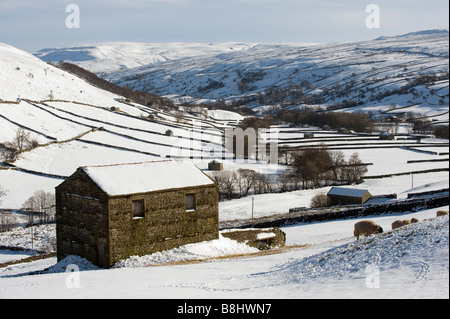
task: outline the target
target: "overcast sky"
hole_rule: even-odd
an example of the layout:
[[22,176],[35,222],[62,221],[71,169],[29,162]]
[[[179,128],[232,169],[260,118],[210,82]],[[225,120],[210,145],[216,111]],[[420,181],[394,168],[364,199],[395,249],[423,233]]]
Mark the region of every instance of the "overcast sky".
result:
[[[236,42],[336,42],[369,40],[384,35],[396,35],[420,30],[449,28],[449,0],[443,0],[312,0],[0,0],[0,41],[31,52],[46,48],[112,41],[155,42],[197,42],[214,43],[231,41]],[[367,28],[366,23],[366,7],[373,3],[380,7],[380,28]],[[80,28],[67,28],[66,19],[73,12],[66,12],[66,7],[70,4],[76,4],[80,11]]]

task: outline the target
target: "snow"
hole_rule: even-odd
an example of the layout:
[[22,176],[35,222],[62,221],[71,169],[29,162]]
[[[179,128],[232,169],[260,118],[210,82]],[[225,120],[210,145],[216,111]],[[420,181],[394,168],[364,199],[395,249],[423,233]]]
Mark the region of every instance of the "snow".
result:
[[[252,217],[252,197],[254,200],[254,210],[253,215],[255,218],[288,213],[290,208],[303,207],[310,207],[311,201],[314,196],[318,194],[327,194],[331,187],[324,187],[316,189],[312,189],[281,193],[259,194],[232,200],[219,202],[220,221],[227,221],[243,219],[247,219]],[[449,188],[449,178],[446,172],[431,173],[414,175],[414,186],[412,183],[410,175],[400,176],[396,176],[380,179],[366,180],[362,184],[353,186],[358,189],[361,188],[369,190],[373,196],[391,194],[397,194],[399,199],[404,199],[410,193],[424,192]]]
[[101,166],[82,167],[83,171],[104,191],[111,196],[125,195],[150,192],[168,189],[184,188],[209,185],[215,183],[191,162],[185,161],[178,162],[172,161],[161,161],[159,162],[151,162]]
[[45,61],[60,61],[62,60],[74,63],[78,63],[84,68],[92,70],[92,72],[101,73],[123,70],[153,64],[159,64],[166,61],[171,61],[187,57],[195,56],[199,57],[210,54],[219,54],[227,52],[234,52],[242,50],[246,50],[252,46],[251,44],[237,43],[230,42],[215,44],[193,43],[163,43],[159,44],[126,42],[106,42],[108,43],[86,44],[81,46],[70,48],[55,48],[43,49],[33,54]]
[[133,256],[116,264],[113,268],[132,267],[140,267],[154,265],[158,265],[183,261],[208,259],[212,258],[236,255],[257,253],[259,250],[256,248],[250,247],[244,244],[224,237],[220,235],[219,239],[200,243],[186,245],[181,247],[162,252],[158,252],[150,255],[141,257]]
[[52,66],[28,53],[5,44],[0,43],[0,63],[1,67],[0,78],[0,98],[5,101],[15,101],[19,98],[26,98],[35,101],[47,100],[51,99],[71,101],[77,101],[82,103],[120,107],[122,104],[115,100],[118,96],[97,88],[89,84],[85,81],[71,74]]
[[258,240],[262,240],[276,237],[276,234],[271,232],[269,233],[261,233],[256,236],[257,241]]
[[[338,82],[344,87],[351,86],[350,95],[338,97],[334,95],[321,94],[325,100],[320,106],[324,107],[347,100],[363,101],[362,105],[351,108],[345,111],[399,112],[410,111],[419,112],[433,119],[448,123],[448,79],[439,81],[438,85],[415,85],[417,95],[410,92],[403,94],[395,93],[384,98],[378,98],[377,93],[382,95],[387,91],[394,91],[407,85],[407,81],[415,78],[422,74],[442,74],[448,72],[448,30],[413,33],[404,36],[386,37],[375,40],[349,43],[311,44],[300,43],[218,44],[174,44],[160,43],[152,44],[118,43],[96,44],[79,47],[41,50],[36,55],[48,61],[66,60],[71,61],[121,85],[128,85],[138,90],[157,92],[178,101],[187,95],[192,103],[203,103],[224,99],[229,102],[241,97],[254,96],[271,87],[286,88],[307,79],[312,84],[311,88],[302,88],[305,94],[323,93],[326,89],[333,90],[333,86]],[[240,92],[237,83],[245,79],[245,72],[265,72],[264,77],[251,83],[252,91],[244,93]],[[259,111],[280,107],[279,105],[261,105],[252,102],[250,106]],[[222,84],[205,92],[198,88],[208,87],[212,80]],[[390,110],[392,103],[397,105],[396,110]],[[411,109],[399,109],[410,105]],[[78,52],[74,59],[73,52]]]
[[0,187],[6,190],[7,192],[6,196],[1,199],[0,207],[17,209],[21,208],[23,203],[34,194],[34,192],[41,189],[47,192],[54,192],[54,188],[64,180],[46,177],[38,175],[30,174],[14,170],[6,170],[0,169]]
[[345,196],[356,197],[363,197],[367,190],[359,189],[354,189],[339,187],[332,187],[328,194],[333,195]]
[[[433,218],[437,209],[449,209],[445,207],[401,215],[403,219],[414,217],[419,218],[420,222],[390,232],[390,225],[398,216],[375,216],[371,218],[386,230],[384,234],[376,235],[356,241],[352,235],[353,225],[358,219],[333,221],[294,225],[282,228],[287,234],[287,247],[274,254],[256,254],[247,246],[222,237],[218,240],[188,245],[172,250],[138,258],[134,257],[109,270],[101,270],[79,257],[71,256],[57,263],[55,258],[0,268],[0,298],[126,298],[167,298],[171,299],[226,298],[254,298],[258,299],[299,298],[440,298],[449,298],[449,246],[448,217]],[[74,272],[65,272],[76,267],[81,271],[78,275],[79,288],[74,288],[67,282],[73,279]],[[223,257],[243,253],[248,255]],[[40,271],[36,276],[28,273]]]
[[[318,281],[322,282],[330,280],[333,294],[337,292],[332,285],[336,282],[346,288],[340,298],[357,295],[351,289],[359,284],[367,289],[358,289],[359,298],[371,297],[387,295],[387,296],[396,295],[403,298],[448,298],[448,260],[449,256],[448,245],[448,217],[444,219],[435,219],[406,227],[398,231],[393,231],[377,237],[370,237],[358,242],[351,242],[299,261],[296,260],[286,264],[265,276],[268,281],[279,280],[278,286],[308,286]],[[411,287],[421,287],[425,291],[413,292]],[[326,291],[324,297],[330,297]],[[371,275],[376,276],[372,282]]]
[[55,237],[56,229],[55,224],[51,224],[47,225],[41,225],[33,228],[33,242],[31,236],[31,227],[26,228],[18,227],[6,233],[0,233],[0,240],[1,246],[12,247],[17,247],[25,250],[29,250],[29,253],[26,255],[34,255],[36,251],[43,252],[50,252],[54,251],[54,247],[52,246],[55,242],[56,238]]
[[[103,270],[74,255],[60,262],[54,258],[0,267],[0,298],[349,298],[449,298],[448,217],[430,220],[438,209],[449,210],[448,205],[437,209],[366,217],[374,220],[387,231],[396,219],[418,218],[423,222],[356,242],[353,236],[353,225],[359,218],[293,225],[281,228],[287,235],[287,247],[267,254],[221,236],[218,240],[188,245],[167,251],[140,257],[134,256],[119,263],[113,270]],[[31,173],[0,167],[0,186],[7,193],[0,201],[0,208],[17,209],[38,189],[50,192],[64,180],[44,174],[68,176],[81,166],[111,194],[146,192],[155,189],[211,184],[211,180],[194,166],[205,170],[210,159],[176,162],[169,168],[143,171],[127,163],[146,163],[171,155],[196,156],[212,145],[221,150],[222,137],[219,128],[242,118],[239,114],[223,111],[210,111],[208,121],[186,116],[179,124],[172,113],[158,111],[158,122],[142,119],[154,109],[119,103],[114,95],[91,86],[83,80],[53,67],[20,50],[0,43],[0,143],[11,141],[18,127],[24,127],[41,144],[58,141],[23,153],[13,164],[20,168],[37,171]],[[58,62],[68,51],[75,60],[82,60],[109,73],[117,69],[117,60],[133,74],[159,68],[153,75],[155,87],[161,85],[168,89],[182,84],[195,95],[205,77],[235,84],[238,69],[264,68],[268,75],[256,84],[258,91],[274,84],[267,79],[279,79],[278,86],[299,80],[291,72],[295,69],[308,80],[311,74],[324,78],[313,89],[320,90],[338,79],[350,79],[351,72],[360,72],[369,78],[376,72],[389,75],[384,87],[398,86],[388,80],[400,71],[391,65],[406,65],[411,73],[426,67],[434,71],[448,70],[448,65],[424,56],[435,55],[448,59],[447,39],[437,39],[433,44],[412,35],[407,40],[389,39],[357,44],[313,45],[248,45],[244,44],[198,45],[167,44],[151,45],[109,44],[58,51]],[[330,149],[343,150],[346,159],[356,151],[364,163],[370,163],[368,176],[403,173],[407,175],[368,179],[350,189],[367,189],[372,195],[395,194],[404,199],[411,193],[449,188],[448,171],[409,175],[413,172],[429,169],[448,169],[448,140],[424,139],[420,142],[396,139],[384,148],[376,136],[362,136],[321,131],[317,128],[279,128],[279,144],[297,146],[316,145],[324,141]],[[320,193],[327,194],[330,186],[293,192],[261,194],[219,203],[219,222],[251,218],[254,198],[254,217],[285,214],[293,207],[309,207],[312,197]],[[419,111],[448,122],[448,105],[436,106],[436,97],[428,97],[429,103],[411,103],[413,96],[408,94],[377,102],[368,102],[359,109],[388,111],[392,102],[409,107],[401,110]],[[264,174],[276,175],[287,171],[285,165],[269,165],[263,161],[246,161],[221,160],[227,170],[248,168]],[[30,228],[17,228],[10,232],[0,234],[0,246],[31,249]],[[34,250],[53,251],[55,237],[55,225],[34,227]],[[0,249],[0,263],[18,260],[34,255],[35,251],[15,252]],[[67,286],[67,266],[76,264],[79,270],[80,289]],[[381,58],[375,72],[366,56],[354,55],[362,50]],[[435,88],[437,94],[448,94],[448,79],[423,89]],[[345,64],[350,56],[360,69],[336,69],[336,60]],[[366,280],[379,274],[380,288],[368,289]],[[207,94],[214,97],[237,93],[224,88]],[[304,132],[314,131],[315,139],[303,140]],[[18,97],[35,101],[14,103]],[[166,129],[173,130],[174,137],[165,136]],[[159,81],[170,74],[173,82]],[[111,112],[111,106],[119,107],[122,112]],[[63,101],[47,101],[50,95]],[[400,48],[405,51],[400,57],[395,51]],[[154,57],[143,54],[152,50]],[[122,181],[134,179],[131,185]],[[192,79],[193,83],[184,83],[185,79]],[[119,54],[132,47],[126,55]],[[128,69],[141,66],[139,71]],[[102,53],[109,57],[102,61]],[[407,133],[407,126],[399,128]],[[71,140],[86,132],[83,137]]]
[[208,110],[208,115],[212,118],[218,120],[240,121],[244,120],[244,116],[234,112],[222,110]]
[[36,252],[32,251],[28,252],[19,251],[15,251],[7,249],[3,250],[1,250],[0,259],[0,264],[13,261],[19,260],[30,257],[31,256],[36,255]]

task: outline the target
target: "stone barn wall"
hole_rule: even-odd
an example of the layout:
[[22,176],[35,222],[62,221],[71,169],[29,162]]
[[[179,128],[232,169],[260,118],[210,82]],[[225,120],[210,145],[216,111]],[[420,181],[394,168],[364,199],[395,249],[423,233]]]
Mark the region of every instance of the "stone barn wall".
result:
[[223,163],[217,161],[213,161],[208,163],[208,170],[213,171],[222,171],[223,169]]
[[62,184],[56,188],[56,223],[57,245],[57,253],[58,261],[70,255],[76,255],[81,256],[96,264],[103,266],[109,258],[109,250],[107,245],[108,231],[108,198],[101,189],[90,180],[82,171],[79,170]]
[[[108,196],[81,168],[60,185],[56,187],[56,214],[57,256],[59,261],[70,255],[76,255],[84,258],[104,268],[109,268],[119,261],[135,255],[141,256],[178,247],[186,244],[219,239],[218,196],[218,189],[217,184],[213,183],[203,186],[198,186],[165,190],[120,196]],[[134,201],[143,201],[143,211],[136,215]]]
[[[132,195],[127,197],[111,198],[109,202],[111,258],[111,264],[134,255],[141,256],[178,247],[186,244],[211,240],[219,238],[218,205],[218,191],[216,185],[207,187],[199,187]],[[145,217],[133,218],[133,200],[145,200]],[[186,211],[186,194],[195,194],[197,209]]]

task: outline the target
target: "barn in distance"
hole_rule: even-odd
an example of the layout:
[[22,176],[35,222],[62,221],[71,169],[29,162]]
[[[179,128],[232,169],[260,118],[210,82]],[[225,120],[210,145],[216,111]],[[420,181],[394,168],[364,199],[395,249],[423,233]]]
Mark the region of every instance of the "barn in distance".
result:
[[343,205],[362,204],[366,203],[372,196],[367,190],[363,189],[357,189],[338,187],[332,187],[332,188],[327,195],[330,200],[332,205]]
[[103,268],[109,268],[119,261],[134,255],[141,256],[178,247],[186,244],[217,239],[219,235],[218,216],[218,186],[212,180],[191,162],[162,161],[116,165],[81,167],[71,176],[56,188],[56,215],[57,253],[58,261],[70,255],[77,255],[86,259]]

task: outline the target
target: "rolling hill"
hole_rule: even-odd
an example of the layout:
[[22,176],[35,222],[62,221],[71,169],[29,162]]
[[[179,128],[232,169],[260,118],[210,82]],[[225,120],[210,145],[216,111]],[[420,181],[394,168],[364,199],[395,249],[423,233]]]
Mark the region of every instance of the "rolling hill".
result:
[[67,60],[82,66],[121,86],[129,86],[136,90],[147,91],[169,96],[178,101],[207,102],[224,99],[229,102],[240,99],[257,110],[264,110],[264,106],[275,105],[287,108],[293,108],[306,105],[318,105],[329,110],[364,111],[373,113],[395,109],[405,112],[416,112],[438,121],[448,123],[448,110],[449,98],[448,83],[449,79],[448,48],[449,34],[447,30],[430,30],[354,43],[300,44],[203,44],[159,44],[113,43],[80,47],[41,50],[35,54],[45,61]]
[[[200,117],[181,112],[172,113],[138,104],[123,97],[101,89],[92,85],[85,80],[51,65],[25,52],[4,44],[0,44],[0,156],[0,188],[6,191],[6,195],[2,200],[2,207],[17,208],[38,189],[51,190],[80,166],[149,161],[170,158],[180,159],[191,158],[204,158],[206,162],[214,155],[227,156],[222,147],[222,131],[228,122],[236,123],[236,119],[226,114],[223,121],[220,113],[213,113],[215,119],[205,114]],[[7,161],[3,154],[7,146],[11,144],[21,129],[25,133],[27,142],[14,161]]]
[[[36,191],[41,189],[50,192],[80,166],[138,162],[170,158],[194,161],[202,169],[206,170],[208,161],[217,157],[231,159],[232,155],[224,150],[222,145],[224,128],[235,126],[243,117],[236,113],[219,110],[210,110],[201,114],[174,110],[164,110],[136,103],[119,95],[100,89],[77,76],[55,67],[30,54],[4,44],[0,44],[0,152],[15,139],[19,129],[23,129],[32,143],[23,150],[13,162],[0,158],[0,186],[7,194],[1,198],[0,208],[17,209]],[[280,146],[298,150],[317,146],[324,142],[331,150],[342,151],[347,158],[357,151],[362,161],[368,164],[368,175],[372,177],[370,185],[375,194],[383,194],[386,190],[382,177],[400,175],[398,179],[404,181],[410,173],[429,172],[415,177],[415,187],[422,185],[426,190],[434,187],[430,181],[448,184],[448,165],[448,140],[419,139],[407,137],[410,131],[407,125],[400,125],[397,138],[390,141],[381,140],[377,134],[362,134],[325,131],[315,127],[303,128],[274,127],[269,131],[274,133],[268,138]],[[194,57],[180,57],[158,63],[162,72],[170,72],[169,65],[179,66],[189,60],[196,65],[185,65],[192,69],[197,67],[199,72],[214,56],[225,61],[229,56],[230,75],[238,76],[234,69],[243,68],[243,59],[250,65],[258,65],[265,68],[265,75],[255,73],[252,78],[265,78],[252,83],[259,85],[277,78],[277,72],[288,72],[292,66],[316,59],[323,72],[328,72],[337,66],[335,62],[328,69],[325,62],[319,62],[324,57],[307,52],[321,49],[343,55],[342,59],[355,50],[355,44],[336,44],[332,51],[328,45],[311,45],[302,47],[302,63],[298,58],[300,48],[290,45],[256,45],[252,46],[236,45],[238,49],[217,54],[217,50]],[[411,47],[409,51],[420,50],[415,63],[428,65],[437,72],[449,67],[444,63],[445,49],[440,48],[444,39],[441,33],[432,32],[425,35],[413,35],[404,37]],[[269,165],[264,161],[250,161],[246,163],[224,160],[224,169],[235,170],[242,168],[252,169],[262,174],[276,175],[284,172],[288,167],[284,165]],[[287,195],[293,200],[285,200],[286,205],[277,206],[269,202],[255,211],[255,215],[287,212],[288,206],[309,206],[310,195],[305,197],[305,202],[297,203],[295,192]],[[428,106],[431,114],[443,122],[448,121],[448,104],[441,106]],[[435,46],[428,45],[428,54],[436,57],[423,56],[424,41],[417,38],[437,37]],[[222,76],[227,75],[220,64],[210,65],[210,72],[215,67]],[[204,76],[199,73],[191,73],[187,78],[194,82]],[[240,209],[228,209],[225,204],[224,209],[234,218]],[[448,79],[440,82],[442,87],[436,94],[448,88]],[[398,39],[372,40],[371,45],[380,41],[391,41],[398,44]],[[419,42],[418,49],[413,48],[411,37]],[[181,68],[172,70],[174,76],[185,71]],[[390,59],[389,55],[380,54],[376,59]],[[223,51],[231,50],[228,44],[221,47]],[[307,133],[314,133],[314,138],[305,138]],[[405,187],[401,186],[395,192],[405,192]],[[232,57],[240,57],[240,62],[233,62]],[[136,72],[136,69],[127,69],[120,72]],[[338,49],[348,45],[349,52]],[[416,109],[423,109],[425,105],[419,104]],[[344,76],[344,70],[334,76]],[[258,51],[261,62],[254,56]],[[267,52],[271,46],[272,57]],[[243,95],[248,97],[253,95],[249,92]],[[307,65],[301,74],[306,74]],[[408,180],[406,189],[411,189]],[[263,64],[264,59],[272,63]],[[184,54],[193,55],[193,51]],[[368,109],[371,104],[364,104]],[[439,118],[438,112],[444,113]],[[382,149],[384,156],[379,156]]]
[[[54,252],[55,224],[31,228],[19,227],[0,235],[0,256],[0,298],[85,298],[102,296],[109,298],[184,298],[196,297],[241,298],[355,298],[448,298],[448,217],[436,218],[436,209],[417,208],[401,214],[401,218],[419,218],[422,222],[359,241],[353,238],[353,224],[358,218],[292,225],[283,228],[287,235],[287,247],[270,253],[256,254],[247,246],[224,238],[125,261],[122,268],[100,271],[76,257],[57,262],[56,257],[36,256],[39,249]],[[269,165],[264,161],[235,162],[222,146],[223,128],[234,127],[243,118],[239,114],[220,110],[197,113],[161,109],[142,104],[102,89],[73,74],[55,67],[28,53],[0,43],[0,216],[18,214],[23,226],[27,218],[19,211],[24,203],[37,189],[50,192],[79,166],[138,162],[172,158],[192,161],[207,173],[207,162],[219,155],[225,157],[224,166],[227,170],[246,168],[275,176],[286,171],[286,165]],[[160,92],[181,95],[190,94],[195,102],[206,96],[217,98],[234,94],[248,99],[261,91],[269,96],[267,89],[277,84],[281,91],[298,90],[287,81],[300,81],[306,92],[323,90],[337,79],[343,84],[357,77],[361,87],[377,90],[376,85],[364,82],[364,68],[368,78],[389,76],[376,83],[390,88],[389,81],[407,82],[409,76],[399,72],[413,72],[412,78],[429,71],[429,76],[444,76],[448,69],[448,54],[442,46],[449,33],[427,32],[396,38],[379,39],[366,44],[305,45],[231,45],[237,49],[230,53],[230,44],[209,47],[195,46],[182,54],[175,52],[185,44],[166,45],[166,52],[158,45],[157,51],[166,58],[137,62],[144,55],[135,51],[136,63],[120,53],[132,51],[127,43],[117,54],[117,59],[131,64],[119,66],[114,58],[101,61],[99,46],[80,49],[70,57],[99,66],[113,67],[102,71],[107,79],[117,75],[116,83],[123,83],[122,72],[135,77],[141,69],[141,77],[125,80],[139,89],[143,79],[161,85]],[[402,124],[392,140],[383,140],[376,134],[328,131],[315,127],[290,127],[283,125],[271,127],[271,141],[294,150],[314,147],[324,143],[331,149],[341,151],[346,158],[357,151],[368,169],[368,177],[363,184],[348,187],[369,189],[374,196],[395,193],[401,200],[415,193],[448,189],[448,140],[411,135],[407,124]],[[286,213],[292,207],[309,206],[312,196],[328,191],[330,187],[258,194],[218,203],[221,223]],[[414,86],[418,93],[417,99],[426,97],[428,101],[403,108],[429,110],[430,117],[448,123],[448,77],[433,84],[426,82]],[[390,100],[401,106],[416,98],[414,92],[387,96],[380,101],[364,102],[359,107],[370,111],[392,107]],[[21,131],[27,138],[25,145],[13,162],[1,157]],[[400,214],[388,211],[372,218],[387,230]],[[81,286],[70,285],[67,264],[79,266]],[[362,53],[360,62],[350,63],[358,45],[374,54]],[[236,91],[238,81],[257,88],[244,92]],[[175,91],[177,80],[189,86],[185,91]],[[404,40],[404,53],[397,52],[399,43]],[[433,104],[437,95],[445,105]],[[59,51],[58,60],[71,50]],[[292,105],[279,102],[281,107],[297,107]],[[311,88],[301,79],[311,79]],[[146,73],[154,67],[154,77]],[[162,267],[143,267],[150,265],[166,265]],[[221,63],[210,64],[217,58]]]

